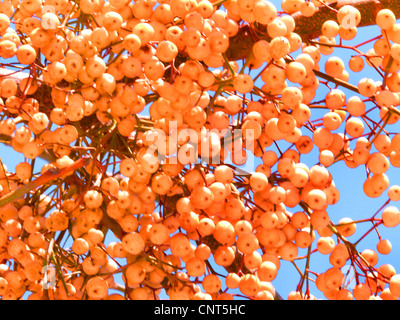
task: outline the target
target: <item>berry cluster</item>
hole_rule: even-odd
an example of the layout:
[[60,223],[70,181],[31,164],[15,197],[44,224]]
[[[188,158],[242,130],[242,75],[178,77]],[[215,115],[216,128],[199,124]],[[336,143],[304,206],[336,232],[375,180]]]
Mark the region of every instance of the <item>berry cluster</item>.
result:
[[[377,37],[358,45],[344,45],[345,41],[355,41],[364,14],[360,6],[319,0],[282,0],[282,12],[272,2],[264,0],[79,0],[5,0],[0,5],[0,56],[4,62],[0,71],[0,139],[25,158],[12,171],[0,160],[0,297],[5,300],[28,299],[158,299],[164,294],[173,299],[280,299],[273,284],[282,262],[306,261],[306,269],[299,272],[300,280],[287,299],[315,299],[308,283],[314,282],[327,299],[398,299],[400,295],[400,276],[391,264],[378,264],[379,256],[390,254],[392,247],[390,240],[381,237],[377,227],[393,228],[400,224],[400,211],[393,202],[400,201],[400,187],[389,180],[388,169],[400,166],[400,134],[389,130],[398,126],[400,97],[400,28],[392,9],[379,9],[373,21],[382,31]],[[329,168],[341,160],[351,169],[362,165],[367,173],[362,191],[370,198],[388,197],[381,209],[361,222],[345,217],[338,221],[328,212],[341,198]],[[322,21],[316,38],[297,31],[297,17],[306,17],[315,24],[328,11],[333,18]],[[330,266],[327,270],[310,270],[308,262],[316,255],[328,255]],[[375,248],[358,250],[357,245],[365,237],[373,234],[379,239]],[[369,223],[373,226],[354,243],[349,238],[357,232],[357,223]],[[259,161],[251,172],[241,170],[251,154]],[[355,274],[355,287],[349,287],[345,281],[348,264]],[[366,75],[355,85],[351,84],[348,70]],[[334,54],[337,47],[352,53],[348,61]],[[302,159],[312,152],[317,152],[319,162],[311,164]],[[381,80],[374,80],[366,70],[376,73]],[[316,96],[322,93],[324,99],[315,102]]]

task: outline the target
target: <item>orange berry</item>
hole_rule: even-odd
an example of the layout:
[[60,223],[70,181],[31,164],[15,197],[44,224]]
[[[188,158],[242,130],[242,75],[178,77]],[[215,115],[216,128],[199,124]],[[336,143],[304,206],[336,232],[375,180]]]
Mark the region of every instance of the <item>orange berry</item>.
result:
[[381,239],[377,244],[377,250],[380,254],[384,254],[386,255],[390,253],[392,248],[392,244],[391,244],[390,240],[386,239]]
[[257,274],[260,280],[263,281],[271,281],[275,279],[277,275],[278,271],[278,269],[276,265],[273,262],[269,261],[263,261],[259,267],[258,266]]
[[382,221],[384,226],[389,227],[393,227],[397,226],[400,222],[400,213],[398,209],[396,207],[392,206],[385,207],[382,213]]

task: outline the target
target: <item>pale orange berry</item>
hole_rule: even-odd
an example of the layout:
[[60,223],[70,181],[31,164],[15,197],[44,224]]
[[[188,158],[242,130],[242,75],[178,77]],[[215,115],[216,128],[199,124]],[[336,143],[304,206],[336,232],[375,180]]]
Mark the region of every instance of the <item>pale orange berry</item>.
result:
[[333,38],[337,36],[339,32],[339,26],[337,22],[333,20],[328,20],[324,22],[322,26],[322,30],[321,30],[323,35],[329,38]]
[[342,284],[344,277],[344,275],[340,269],[334,267],[329,269],[325,272],[325,276],[324,278],[325,284],[328,289],[335,289],[339,288]]
[[361,256],[370,264],[368,265],[374,266],[377,264],[378,260],[378,256],[376,252],[374,250],[370,249],[366,249],[361,252]]
[[[338,57],[329,57],[325,63],[325,72],[329,75],[336,78],[339,78],[342,74],[345,69],[344,63],[342,59]],[[328,21],[324,22],[327,23]]]
[[323,117],[323,124],[325,128],[331,131],[338,129],[342,123],[342,120],[339,114],[331,111],[331,112],[326,113]]
[[331,253],[329,257],[329,261],[334,267],[339,268],[344,266],[349,257],[349,253],[347,248],[345,244],[342,243],[338,243],[335,247]]
[[392,294],[389,288],[385,288],[380,294],[380,298],[383,300],[397,300],[400,298],[397,296]]
[[389,289],[392,294],[399,297],[400,295],[400,276],[399,274],[395,274],[390,278],[389,285]]
[[157,47],[156,54],[159,59],[164,62],[169,62],[173,60],[176,56],[178,53],[178,49],[174,43],[170,41],[166,40],[162,41],[162,43],[161,41]]
[[245,233],[238,236],[236,243],[238,250],[245,254],[250,254],[259,248],[259,243],[257,237],[252,233]]
[[396,185],[392,185],[388,190],[388,195],[391,201],[399,201],[400,199],[400,186]]
[[349,237],[355,233],[356,231],[357,226],[356,225],[351,218],[347,217],[345,217],[340,219],[336,227],[337,229],[343,236],[348,237]]
[[203,275],[205,271],[206,267],[205,261],[196,257],[192,257],[186,262],[186,266],[187,274],[190,276],[195,277],[199,277]]
[[392,249],[392,245],[390,241],[391,240],[385,239],[381,239],[377,244],[377,250],[380,254],[384,254],[386,255],[390,253]]
[[239,288],[242,293],[247,296],[251,297],[256,295],[260,289],[260,280],[255,275],[249,274],[245,274],[247,275],[242,276],[239,283]]
[[306,228],[303,230],[297,231],[294,237],[295,244],[300,248],[306,248],[310,246],[313,241],[313,237],[314,237],[313,233],[309,233],[311,232]]
[[210,274],[205,276],[202,282],[202,285],[204,289],[206,292],[211,294],[216,293],[221,289],[222,285],[221,279],[216,275],[212,274]]
[[283,260],[292,261],[297,257],[298,251],[298,247],[292,242],[288,241],[287,240],[281,248],[280,246],[279,252]]
[[233,248],[229,246],[219,246],[215,252],[214,253],[214,259],[217,265],[224,266],[228,266],[232,264],[235,259],[235,252]]
[[346,99],[345,93],[342,90],[338,89],[332,89],[325,97],[326,105],[329,109],[334,110],[340,109],[341,108],[345,105]]
[[334,240],[330,237],[322,237],[318,239],[317,244],[317,248],[320,253],[325,254],[330,254],[333,250],[335,246]]
[[121,240],[123,248],[127,253],[134,254],[138,254],[144,249],[145,245],[144,239],[143,239],[142,235],[136,232],[132,232],[127,234]]
[[215,239],[219,242],[224,245],[232,245],[234,242],[236,237],[235,234],[235,230],[233,225],[228,221],[224,220],[221,220],[216,223],[214,232],[213,233]]
[[361,95],[362,95],[366,97],[370,97],[374,95],[376,93],[377,87],[375,83],[372,79],[368,78],[363,78],[359,81],[358,85],[358,89]]
[[353,295],[355,299],[360,300],[368,300],[372,292],[368,285],[364,283],[358,283],[353,289]]
[[72,245],[72,249],[76,254],[81,255],[85,254],[89,249],[89,244],[85,239],[81,238],[76,238]]
[[397,207],[391,206],[387,206],[389,207],[384,208],[382,214],[382,221],[384,226],[389,227],[393,227],[397,226],[400,222],[400,213]]
[[396,21],[396,18],[392,10],[388,9],[381,9],[377,14],[375,19],[378,26],[383,30],[390,30],[394,25]]

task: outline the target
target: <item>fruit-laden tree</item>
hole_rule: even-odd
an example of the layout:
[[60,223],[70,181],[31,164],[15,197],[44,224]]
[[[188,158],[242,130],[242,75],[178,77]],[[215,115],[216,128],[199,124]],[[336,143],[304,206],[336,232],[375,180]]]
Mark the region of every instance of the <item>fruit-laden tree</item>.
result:
[[[314,299],[317,292],[309,291],[312,283],[328,299],[398,299],[400,295],[400,274],[396,274],[395,265],[378,263],[378,257],[391,253],[391,242],[379,232],[399,225],[400,213],[395,202],[400,200],[400,188],[387,172],[400,164],[399,106],[400,102],[400,24],[395,23],[400,14],[399,2],[394,0],[323,1],[287,0],[275,3],[264,0],[108,0],[6,0],[0,4],[0,55],[2,59],[1,77],[0,140],[25,158],[12,169],[3,162],[11,158],[9,150],[2,152],[0,166],[0,298],[9,299],[157,299],[162,296],[172,299]],[[337,221],[329,213],[341,196],[330,171],[340,162],[350,168],[365,167],[365,180],[358,183],[367,197],[388,199],[377,212],[366,212],[363,220],[343,219]],[[293,263],[299,272],[299,282],[287,296],[281,297],[274,281],[283,263]],[[359,44],[356,38],[362,26],[377,25],[381,34]],[[311,260],[325,254],[331,263],[328,268],[310,269]],[[376,237],[376,247],[360,250],[358,243],[368,237]],[[359,223],[370,223],[370,228],[352,241]],[[364,75],[358,83],[350,83],[349,71]],[[347,269],[355,275],[352,286],[346,284]],[[317,153],[317,162],[305,161],[311,152]],[[243,170],[252,155],[254,170]],[[297,266],[304,261],[304,270]]]

